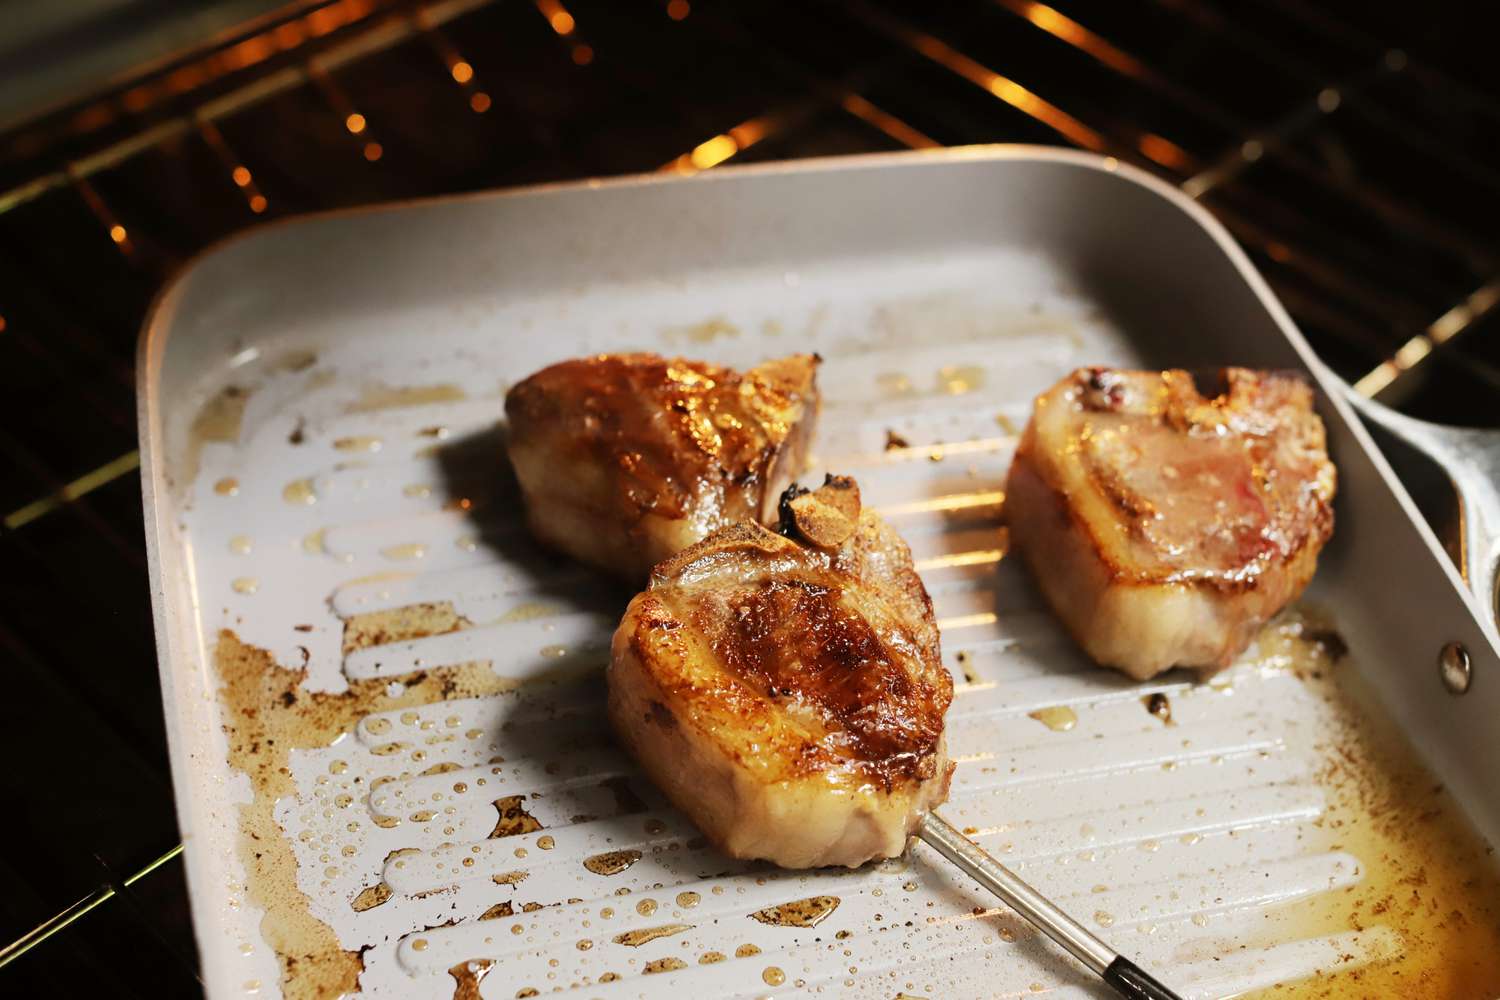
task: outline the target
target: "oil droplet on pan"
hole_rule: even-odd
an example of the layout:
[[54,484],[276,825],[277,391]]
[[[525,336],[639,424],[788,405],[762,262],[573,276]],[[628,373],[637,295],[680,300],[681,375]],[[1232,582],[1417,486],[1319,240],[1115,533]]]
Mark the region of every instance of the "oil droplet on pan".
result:
[[390,560],[407,560],[424,558],[426,551],[426,546],[421,543],[408,543],[391,546],[381,549],[381,554]]
[[937,383],[940,391],[949,395],[962,395],[982,386],[985,379],[985,370],[977,366],[945,366],[939,369]]
[[1077,722],[1077,716],[1074,710],[1068,706],[1053,706],[1028,713],[1030,717],[1042,723],[1052,730],[1061,732],[1073,729]]
[[282,494],[284,501],[297,505],[313,505],[317,499],[312,480],[308,477],[290,482],[286,485]]

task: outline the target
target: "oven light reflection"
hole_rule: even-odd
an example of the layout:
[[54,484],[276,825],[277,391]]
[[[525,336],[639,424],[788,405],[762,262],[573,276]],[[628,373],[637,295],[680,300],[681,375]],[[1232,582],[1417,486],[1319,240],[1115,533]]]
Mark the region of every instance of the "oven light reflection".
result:
[[1137,146],[1142,154],[1162,166],[1175,170],[1185,172],[1192,168],[1192,158],[1180,147],[1163,137],[1150,133],[1144,133],[1138,139]]
[[1034,94],[1019,84],[987,68],[931,35],[913,33],[909,38],[910,44],[922,55],[986,90],[1018,110],[1050,127],[1083,148],[1100,152],[1106,145],[1100,134],[1065,112]]
[[268,201],[255,184],[253,174],[229,145],[215,124],[207,118],[199,121],[199,132],[205,143],[228,172],[232,182],[241,193],[253,214],[263,214],[268,206]]
[[700,170],[706,170],[727,160],[739,151],[739,145],[729,134],[720,134],[702,143],[693,149],[689,155],[689,159],[693,167]]
[[[260,63],[282,51],[291,49],[367,17],[375,8],[374,0],[343,0],[321,7],[300,19],[287,22],[250,37],[230,47],[154,80],[132,87],[119,98],[121,106],[127,113],[138,114],[154,104],[189,91],[210,81]],[[70,123],[79,132],[93,131],[115,119],[115,112],[107,103],[101,102],[82,109]]]
[[559,36],[565,37],[573,33],[576,27],[575,18],[570,14],[559,0],[535,0],[535,5],[540,13],[545,17],[552,28]]
[[1046,4],[1024,0],[996,0],[1000,5],[1025,18],[1038,28],[1086,53],[1102,63],[1128,76],[1139,77],[1145,75],[1145,69],[1138,61],[1087,28]]

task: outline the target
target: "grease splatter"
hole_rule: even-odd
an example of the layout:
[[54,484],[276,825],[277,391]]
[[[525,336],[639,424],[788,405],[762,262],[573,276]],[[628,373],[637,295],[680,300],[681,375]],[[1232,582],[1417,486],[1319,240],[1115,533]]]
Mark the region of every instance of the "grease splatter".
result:
[[608,852],[592,856],[583,861],[584,868],[595,874],[603,876],[610,876],[622,873],[641,859],[642,855],[641,851],[628,849]]
[[654,940],[679,934],[692,929],[694,925],[689,924],[677,923],[648,928],[637,929],[619,934],[612,939],[615,943],[630,947],[638,947]]
[[821,895],[793,901],[753,912],[749,916],[763,924],[790,927],[813,927],[825,919],[837,909],[841,902],[840,897]]
[[1030,717],[1042,723],[1053,731],[1063,732],[1073,729],[1077,722],[1077,716],[1074,710],[1068,706],[1054,706],[1041,709],[1028,713]]

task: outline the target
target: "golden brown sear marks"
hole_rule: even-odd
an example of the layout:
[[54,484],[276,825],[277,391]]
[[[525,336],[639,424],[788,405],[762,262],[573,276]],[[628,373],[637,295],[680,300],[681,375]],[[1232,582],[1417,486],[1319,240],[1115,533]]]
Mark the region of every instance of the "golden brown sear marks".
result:
[[1266,620],[1301,593],[1315,570],[1317,555],[1332,532],[1336,473],[1326,453],[1323,425],[1312,409],[1312,388],[1297,375],[1223,369],[1211,396],[1205,396],[1187,371],[1141,372],[1094,368],[1079,370],[1039,397],[1012,464],[1007,493],[1007,514],[1013,539],[1055,611],[1091,656],[1138,678],[1178,665],[1215,669],[1230,664]]
[[1232,368],[1222,371],[1220,393],[1206,399],[1187,372],[1137,373],[1092,368],[1074,376],[1080,402],[1072,441],[1080,443],[1083,465],[1128,531],[1109,535],[1105,545],[1119,570],[1140,581],[1202,582],[1227,590],[1241,589],[1309,544],[1321,545],[1331,535],[1334,470],[1327,458],[1321,421],[1312,411],[1311,387],[1300,377]]
[[[716,615],[718,608],[699,608],[693,623],[710,636],[721,656],[723,668],[774,703],[793,706],[810,716],[805,726],[812,732],[822,729],[821,744],[846,760],[863,762],[887,780],[897,773],[915,774],[920,762],[928,761],[941,738],[945,707],[895,660],[900,655],[858,610],[859,597],[825,579],[795,577],[769,580],[726,599],[727,616]],[[909,637],[897,635],[894,643],[916,644]]]
[[657,566],[650,587],[633,601],[616,635],[608,674],[610,715],[618,733],[655,782],[723,850],[734,856],[765,858],[786,866],[850,865],[899,854],[926,810],[945,799],[951,770],[943,738],[944,717],[952,696],[952,679],[942,664],[932,610],[904,542],[872,512],[851,509],[857,530],[834,550],[812,545],[791,526],[791,538],[747,522],[724,529]]
[[508,392],[509,453],[525,496],[530,524],[541,541],[636,582],[657,562],[735,520],[767,520],[780,490],[801,470],[819,405],[815,355],[796,355],[771,361],[743,373],[705,362],[635,353],[600,355],[562,362],[537,372]]

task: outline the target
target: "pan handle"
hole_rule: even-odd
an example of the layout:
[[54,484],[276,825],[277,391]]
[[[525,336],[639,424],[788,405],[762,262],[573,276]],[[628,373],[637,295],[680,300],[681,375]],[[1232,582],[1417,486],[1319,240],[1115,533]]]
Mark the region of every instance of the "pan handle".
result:
[[1500,430],[1445,426],[1411,418],[1363,396],[1346,386],[1345,397],[1363,417],[1377,424],[1434,461],[1450,479],[1460,504],[1459,572],[1500,628],[1500,527]]

